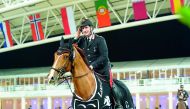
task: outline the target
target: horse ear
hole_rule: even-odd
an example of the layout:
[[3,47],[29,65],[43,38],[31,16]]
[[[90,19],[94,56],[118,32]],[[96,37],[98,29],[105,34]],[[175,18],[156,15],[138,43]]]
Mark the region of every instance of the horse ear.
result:
[[68,43],[69,49],[72,49],[73,40],[71,39],[69,39]]
[[62,48],[64,48],[64,37],[61,37],[60,46]]

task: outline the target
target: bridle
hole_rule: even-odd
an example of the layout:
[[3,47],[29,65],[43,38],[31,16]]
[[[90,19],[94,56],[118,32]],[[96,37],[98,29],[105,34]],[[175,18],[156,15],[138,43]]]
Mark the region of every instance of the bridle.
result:
[[64,80],[57,84],[59,85],[65,81],[66,81],[68,85],[70,90],[74,97],[75,94],[72,90],[70,83],[68,81],[68,77],[69,79],[72,78],[81,78],[86,76],[91,72],[88,72],[82,75],[78,76],[75,77],[75,76],[70,77],[70,76],[65,77],[64,74],[67,72],[66,69],[68,63],[71,62],[71,73],[74,68],[73,62],[75,57],[73,54],[72,50],[66,49],[62,49],[62,50],[57,52],[58,55],[63,55],[63,53],[69,53],[69,58],[67,58],[67,59],[63,65],[64,66],[59,69],[52,67],[50,68],[54,70],[58,73],[58,75],[57,79],[60,80],[58,79],[62,79]]
[[[64,66],[60,68],[60,69],[52,67],[50,68],[54,70],[58,73],[58,79],[61,79],[64,73],[65,75],[66,71],[66,67],[68,67],[66,65],[70,62],[69,57],[70,59],[70,54],[68,59],[67,57],[67,59],[63,65]],[[71,54],[71,51],[68,49],[59,48],[57,52],[57,55],[63,55],[63,53],[67,53],[67,52]]]
[[[62,49],[62,51],[58,51],[57,53],[58,55],[62,55],[63,53],[67,53],[68,51],[69,55],[69,59],[68,57],[67,59],[63,65],[64,66],[59,69],[52,67],[50,68],[54,70],[58,73],[58,79],[61,79],[66,77],[62,76],[67,72],[66,69],[69,62],[71,62],[72,63],[71,66],[71,73],[73,69],[74,69],[73,62],[74,58],[75,58],[72,51],[68,49]],[[88,72],[84,74],[79,76],[72,76],[72,78],[81,78],[88,75],[90,72]]]

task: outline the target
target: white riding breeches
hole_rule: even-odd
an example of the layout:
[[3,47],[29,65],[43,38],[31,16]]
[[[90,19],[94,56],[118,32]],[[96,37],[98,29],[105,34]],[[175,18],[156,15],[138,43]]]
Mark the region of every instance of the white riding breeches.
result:
[[[186,101],[184,101],[186,105],[187,106],[188,106],[188,102]],[[178,100],[176,105],[180,102]]]

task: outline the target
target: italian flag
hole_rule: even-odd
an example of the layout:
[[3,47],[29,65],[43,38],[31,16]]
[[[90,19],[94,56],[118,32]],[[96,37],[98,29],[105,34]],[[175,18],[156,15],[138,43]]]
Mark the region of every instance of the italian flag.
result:
[[184,5],[184,0],[170,0],[171,9],[172,13],[173,14],[177,13],[182,6]]
[[107,4],[107,0],[97,0],[96,2],[95,0],[96,13],[98,22],[98,26],[99,28],[104,27],[110,26],[111,24],[109,13],[108,7]]

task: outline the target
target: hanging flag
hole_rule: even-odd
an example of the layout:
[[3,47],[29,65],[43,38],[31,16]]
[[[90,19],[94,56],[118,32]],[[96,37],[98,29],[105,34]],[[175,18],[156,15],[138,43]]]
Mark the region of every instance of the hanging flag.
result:
[[9,21],[4,21],[6,22],[1,22],[0,24],[0,28],[4,37],[5,41],[4,47],[9,47],[13,46],[13,43],[11,31]]
[[61,8],[61,13],[63,25],[65,34],[67,35],[76,33],[76,26],[74,17],[74,13],[72,7],[72,6],[68,7],[65,7]]
[[172,13],[173,14],[177,13],[180,8],[184,5],[184,0],[170,0],[171,9]]
[[32,33],[32,37],[34,41],[36,41],[41,40],[45,38],[44,35],[42,25],[41,26],[40,14],[37,14],[29,16],[30,22]]
[[136,20],[140,20],[148,18],[147,13],[146,5],[145,4],[145,0],[132,0],[132,4],[134,15],[134,19]]
[[98,21],[98,26],[99,28],[104,27],[112,25],[111,24],[109,13],[109,12],[107,4],[107,0],[97,0],[96,2],[95,0],[96,13]]

